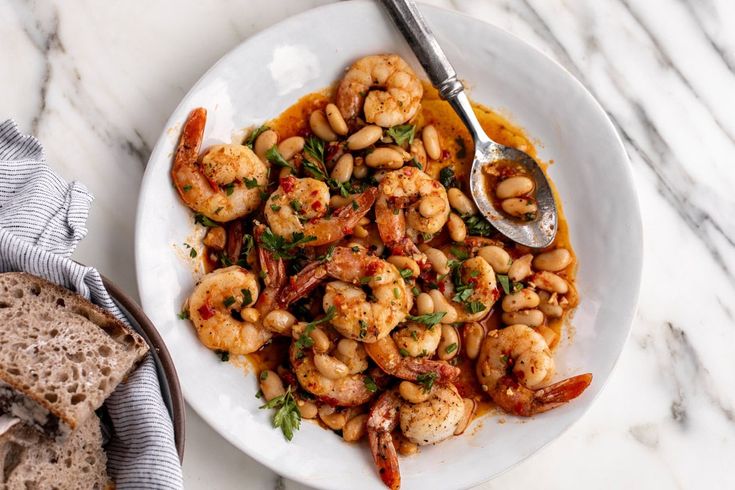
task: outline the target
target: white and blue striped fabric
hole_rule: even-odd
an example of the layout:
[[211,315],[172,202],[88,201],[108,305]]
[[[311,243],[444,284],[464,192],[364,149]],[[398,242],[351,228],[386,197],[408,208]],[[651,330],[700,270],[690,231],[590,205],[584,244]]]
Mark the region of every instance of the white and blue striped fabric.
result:
[[[46,165],[42,145],[33,137],[20,134],[14,122],[8,119],[0,125],[0,272],[23,271],[36,275],[73,290],[127,322],[106,291],[99,274],[94,268],[82,266],[69,258],[78,243],[87,234],[86,221],[93,197],[84,185],[76,182],[68,183]],[[183,489],[182,473],[175,446],[172,422],[163,401],[153,359],[150,354],[125,383],[121,383],[105,404],[113,425],[113,435],[107,446],[108,470],[118,489]]]

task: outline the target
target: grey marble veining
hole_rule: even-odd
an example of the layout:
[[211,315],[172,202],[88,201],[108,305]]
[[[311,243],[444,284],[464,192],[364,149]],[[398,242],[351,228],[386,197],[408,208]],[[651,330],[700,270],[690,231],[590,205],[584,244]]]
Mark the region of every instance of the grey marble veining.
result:
[[[575,427],[543,451],[481,488],[735,488],[735,474],[729,470],[735,457],[735,318],[735,54],[735,1],[726,0],[437,0],[428,3],[464,12],[512,32],[558,61],[589,89],[612,118],[631,157],[643,212],[645,239],[645,268],[639,310],[630,340],[607,387],[588,414]],[[272,2],[221,1],[215,2],[63,2],[9,0],[0,4],[0,87],[0,117],[11,117],[43,141],[49,159],[65,177],[83,180],[97,196],[89,224],[90,233],[75,258],[95,265],[130,292],[136,291],[132,266],[135,207],[144,164],[170,112],[203,71],[242,40],[281,19],[324,2],[283,0],[275,8]],[[237,451],[190,411],[185,470],[188,488],[298,488]]]

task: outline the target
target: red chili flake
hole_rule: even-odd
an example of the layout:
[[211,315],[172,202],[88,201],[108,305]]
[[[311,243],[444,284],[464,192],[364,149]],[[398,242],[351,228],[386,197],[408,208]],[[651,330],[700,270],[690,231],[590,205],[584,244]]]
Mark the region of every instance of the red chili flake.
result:
[[380,261],[376,260],[372,261],[367,264],[366,269],[367,275],[372,275],[376,273],[381,267]]
[[316,224],[319,220],[321,218],[315,217],[313,219],[312,217],[309,221],[310,224]]
[[331,397],[322,396],[317,399],[321,402],[334,407],[339,406],[340,401],[336,399]]
[[450,156],[450,152],[446,149],[442,151],[441,156],[441,160],[445,160],[449,158]]
[[282,370],[282,371],[279,375],[288,385],[295,386],[297,383],[296,377],[291,372],[286,370]]
[[283,188],[284,192],[288,193],[292,191],[294,189],[295,185],[295,179],[294,177],[289,175],[289,176],[280,179],[280,186]]
[[319,191],[315,189],[316,190],[313,190],[310,194],[310,196],[314,196],[318,195]]
[[213,317],[216,312],[208,303],[206,303],[203,305],[197,310],[203,320],[207,320]]
[[297,135],[303,137],[303,138],[307,138],[312,135],[312,134],[309,128],[305,127],[304,127],[297,132]]
[[347,235],[352,234],[353,230],[353,229],[348,227],[344,227],[342,230],[343,234]]
[[330,143],[327,148],[326,151],[325,158],[327,161],[331,161],[337,154],[341,149],[340,144]]
[[316,211],[320,210],[322,207],[322,203],[319,201],[315,201],[311,203],[311,208]]
[[446,288],[446,285],[444,281],[442,281],[437,285],[440,292],[444,293]]

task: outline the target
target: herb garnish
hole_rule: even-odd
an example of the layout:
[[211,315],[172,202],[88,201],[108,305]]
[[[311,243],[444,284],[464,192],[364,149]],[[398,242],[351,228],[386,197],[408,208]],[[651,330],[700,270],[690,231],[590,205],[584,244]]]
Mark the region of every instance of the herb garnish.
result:
[[228,308],[233,305],[236,301],[234,297],[232,296],[227,296],[223,301],[224,307],[227,308]]
[[429,327],[432,327],[439,323],[446,314],[446,312],[435,312],[435,313],[420,315],[417,316],[409,315],[406,318],[411,321],[423,324]]
[[511,290],[510,281],[507,275],[499,274],[497,274],[497,278],[505,294],[511,294]]
[[243,177],[243,182],[245,185],[247,189],[251,189],[259,187],[258,181],[254,178],[250,179],[246,177],[244,179]]
[[469,235],[481,236],[485,237],[490,236],[493,232],[493,228],[491,224],[483,217],[478,214],[470,216],[464,217],[463,218],[467,227],[467,231]]
[[306,324],[303,331],[295,343],[296,351],[296,356],[299,360],[303,357],[303,349],[312,347],[314,342],[310,335],[317,325],[331,321],[335,317],[336,310],[334,306],[330,306],[327,311],[324,317]]
[[216,227],[220,226],[220,225],[209,218],[200,213],[196,213],[195,216],[195,223],[200,224],[206,227]]
[[453,343],[451,344],[445,348],[445,353],[450,354],[455,351],[456,351],[458,347],[457,343]]
[[189,313],[187,309],[185,308],[178,313],[178,318],[183,320],[189,318]]
[[386,135],[390,136],[394,141],[397,145],[401,146],[405,143],[412,144],[415,134],[416,126],[409,124],[404,124],[391,127],[391,128],[386,131]]
[[266,125],[262,125],[251,132],[245,142],[245,146],[250,147],[248,148],[253,149],[254,144],[260,134],[271,128]]
[[292,440],[294,430],[300,429],[301,415],[295,400],[291,391],[290,385],[285,394],[275,397],[260,407],[262,409],[277,409],[273,417],[272,422],[274,428],[280,428],[283,434],[288,441]]
[[266,153],[266,158],[269,162],[279,166],[288,168],[294,171],[296,170],[294,166],[283,158],[283,157],[279,152],[276,145],[273,145]]
[[409,268],[404,269],[400,270],[400,274],[403,279],[408,279],[412,277],[413,275],[413,271]]
[[439,181],[444,187],[448,189],[452,187],[459,187],[459,184],[455,176],[454,170],[450,165],[441,169],[439,175]]
[[423,373],[418,375],[416,381],[421,385],[424,392],[429,392],[433,386],[434,383],[437,378],[437,373],[433,372]]
[[300,232],[293,233],[291,242],[286,241],[282,236],[275,235],[267,226],[261,238],[261,243],[264,248],[274,253],[275,258],[292,259],[297,255],[290,252],[293,248],[302,246],[307,243],[317,239],[315,236],[306,236]]
[[372,393],[376,392],[378,388],[377,385],[370,375],[364,375],[364,384],[367,390]]
[[217,354],[220,358],[221,362],[228,362],[229,360],[230,355],[228,351],[216,350],[215,349],[215,354]]

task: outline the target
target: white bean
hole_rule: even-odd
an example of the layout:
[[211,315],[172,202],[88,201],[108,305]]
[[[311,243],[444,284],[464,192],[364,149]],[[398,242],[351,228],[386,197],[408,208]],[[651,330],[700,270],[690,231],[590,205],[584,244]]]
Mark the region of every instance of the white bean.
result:
[[290,331],[296,320],[296,318],[289,311],[277,309],[270,312],[263,318],[263,326],[270,330],[283,335],[289,335]]
[[551,292],[555,292],[559,294],[564,294],[568,292],[569,286],[566,280],[552,272],[542,271],[534,274],[531,278],[531,282],[536,285],[537,288]]
[[368,170],[367,166],[363,165],[358,166],[356,165],[353,169],[353,174],[355,178],[359,179],[363,179],[367,176],[368,172]]
[[429,399],[432,393],[428,390],[425,390],[421,387],[409,381],[402,381],[399,385],[399,395],[405,400],[411,403],[421,403]]
[[501,208],[508,214],[516,218],[533,219],[538,209],[538,208],[535,202],[526,198],[509,198],[501,201]]
[[465,325],[463,329],[464,337],[465,352],[468,358],[472,360],[476,358],[479,354],[480,349],[485,336],[485,328],[479,323],[473,322]]
[[281,379],[276,372],[269,370],[263,370],[259,376],[259,383],[261,391],[266,401],[269,401],[277,397],[282,395],[286,392]]
[[336,411],[335,408],[328,405],[320,405],[318,409],[318,414],[323,423],[333,430],[342,430],[346,422],[346,417],[344,413]]
[[331,172],[331,177],[338,182],[345,183],[349,181],[351,177],[353,172],[354,162],[353,156],[349,153],[344,153],[338,160]]
[[307,419],[312,419],[316,417],[318,413],[318,408],[316,404],[310,401],[306,400],[301,400],[297,400],[297,405],[302,418]]
[[434,312],[444,312],[445,314],[440,323],[454,323],[457,319],[457,315],[456,310],[453,305],[450,304],[438,289],[434,289],[429,292],[434,304]]
[[403,155],[395,149],[387,147],[381,147],[375,149],[365,157],[365,164],[369,167],[374,168],[397,169],[403,166],[404,162]]
[[420,269],[416,261],[411,258],[406,256],[397,255],[393,255],[388,257],[387,261],[393,265],[401,271],[408,269],[411,271],[411,277],[418,277],[420,274]]
[[326,106],[325,110],[328,121],[333,131],[337,134],[343,136],[348,133],[348,127],[345,121],[336,105],[331,103]]
[[466,225],[460,216],[455,213],[450,213],[447,224],[447,228],[451,239],[455,242],[463,242],[467,235],[467,229]]
[[543,271],[557,272],[563,270],[571,263],[572,259],[570,252],[566,249],[562,248],[552,250],[542,253],[536,256],[533,261],[533,265],[535,269]]
[[563,314],[563,308],[557,303],[550,303],[551,296],[549,292],[543,290],[539,290],[538,294],[540,301],[538,308],[540,310],[548,317],[555,318],[560,318]]
[[512,312],[504,312],[502,315],[502,322],[508,325],[521,324],[531,327],[536,327],[544,323],[544,315],[539,309],[529,309],[527,310],[523,310]]
[[540,301],[539,296],[531,288],[525,288],[517,292],[505,296],[502,301],[502,309],[506,312],[511,312],[538,307]]
[[347,146],[349,150],[361,150],[367,148],[377,142],[381,137],[383,132],[382,128],[376,125],[369,125],[352,134],[347,140]]
[[289,160],[295,155],[303,150],[305,143],[304,138],[299,136],[293,136],[282,141],[278,146],[278,151],[285,160]]
[[490,264],[495,272],[499,274],[508,274],[512,261],[509,254],[502,247],[490,245],[491,246],[486,246],[479,249],[478,254]]
[[340,195],[336,194],[331,197],[329,203],[330,207],[335,208],[339,208],[349,204],[353,201],[353,199],[344,197]]
[[342,430],[343,438],[346,442],[354,442],[358,441],[364,437],[367,431],[367,424],[368,414],[361,414],[352,418],[346,422]]
[[356,374],[362,372],[368,368],[367,354],[362,344],[351,339],[343,338],[338,342],[335,357],[348,366],[350,374]]
[[477,209],[474,203],[459,189],[453,187],[448,190],[447,194],[450,205],[453,208],[462,216],[473,215],[477,213]]
[[337,136],[331,127],[326,117],[322,111],[318,110],[312,112],[309,119],[309,124],[312,131],[316,136],[325,141],[336,141]]
[[411,156],[415,158],[421,166],[422,170],[425,170],[427,166],[427,155],[423,143],[420,138],[415,138],[411,144],[409,149]]
[[348,367],[344,363],[333,357],[322,353],[316,353],[314,356],[314,364],[319,372],[324,376],[330,379],[334,380],[342,378],[348,375],[349,371]]
[[276,132],[272,130],[266,130],[257,137],[254,146],[254,151],[261,160],[266,161],[266,157],[265,155],[268,150],[278,143],[278,136]]
[[524,176],[514,176],[501,181],[496,188],[496,196],[500,199],[504,199],[522,196],[531,192],[534,188],[534,184],[532,180]]
[[419,315],[425,315],[434,313],[434,303],[432,297],[427,293],[421,292],[416,299],[417,310]]
[[426,125],[422,131],[422,139],[427,155],[433,160],[438,160],[441,156],[441,149],[438,132],[433,125]]
[[449,360],[455,357],[459,353],[460,345],[460,339],[456,328],[451,325],[443,324],[441,327],[441,338],[437,348],[437,355],[440,360]]
[[324,331],[319,328],[315,328],[315,329],[311,331],[309,335],[313,342],[313,348],[314,352],[319,353],[324,353],[328,352],[331,347],[331,343],[328,336]]
[[259,312],[256,308],[250,307],[245,307],[240,310],[240,314],[244,321],[251,323],[255,323],[259,320],[260,316]]
[[423,251],[435,272],[439,274],[446,274],[450,272],[448,265],[448,260],[445,254],[441,250],[431,247],[429,247]]
[[423,217],[430,218],[436,216],[445,211],[445,204],[444,200],[437,196],[427,196],[420,201],[419,206],[419,212]]
[[510,279],[514,282],[519,282],[523,280],[531,274],[531,263],[533,259],[533,255],[527,254],[513,261],[508,271],[508,275]]

